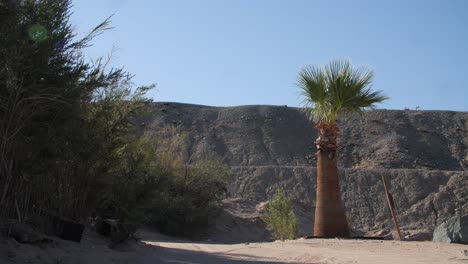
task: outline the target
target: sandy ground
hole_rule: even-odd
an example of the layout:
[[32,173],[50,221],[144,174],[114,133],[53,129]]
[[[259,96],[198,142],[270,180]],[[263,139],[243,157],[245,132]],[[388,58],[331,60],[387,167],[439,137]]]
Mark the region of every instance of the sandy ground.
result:
[[194,243],[154,242],[146,242],[151,245],[156,245],[166,250],[169,254],[161,256],[161,263],[259,263],[313,263],[317,264],[352,263],[386,264],[403,263],[459,263],[468,262],[468,256],[464,254],[464,250],[468,250],[468,246],[443,244],[428,242],[369,241],[335,240],[316,239],[318,240],[301,240],[281,242],[224,245],[216,244]]
[[317,239],[306,240],[300,239],[294,241],[254,243],[221,244],[213,242],[195,242],[179,240],[148,231],[144,231],[140,233],[143,242],[131,243],[113,248],[109,248],[109,243],[91,232],[87,233],[81,244],[60,240],[44,246],[36,245],[20,244],[10,240],[0,241],[0,263],[14,263],[69,264],[82,263],[115,264],[119,263],[140,264],[169,263],[205,264],[213,264],[226,263],[230,264],[245,263],[311,263],[315,264],[360,263],[385,264],[404,263],[468,263],[468,245],[446,244],[430,242],[412,242],[361,240]]

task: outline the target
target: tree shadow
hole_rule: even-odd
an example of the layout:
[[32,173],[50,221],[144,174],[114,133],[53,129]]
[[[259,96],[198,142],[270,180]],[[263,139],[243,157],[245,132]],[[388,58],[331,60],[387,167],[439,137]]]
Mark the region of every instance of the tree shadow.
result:
[[224,245],[243,244],[256,243],[273,242],[273,239],[256,239],[248,240],[234,239],[210,240],[194,239],[179,237],[175,237],[158,233],[158,231],[151,228],[145,227],[144,229],[140,229],[137,234],[138,240],[151,243],[166,242],[174,243],[187,244],[219,244]]
[[[155,252],[155,256],[154,263],[173,263],[196,264],[239,264],[243,263],[262,264],[271,264],[290,263],[292,262],[279,261],[275,259],[267,257],[262,257],[262,260],[255,260],[260,257],[247,254],[234,253],[230,252],[207,252],[195,250],[181,249],[162,247],[154,245],[146,244],[147,247],[152,247]],[[293,262],[299,264],[300,262]],[[307,262],[313,264],[315,263]]]

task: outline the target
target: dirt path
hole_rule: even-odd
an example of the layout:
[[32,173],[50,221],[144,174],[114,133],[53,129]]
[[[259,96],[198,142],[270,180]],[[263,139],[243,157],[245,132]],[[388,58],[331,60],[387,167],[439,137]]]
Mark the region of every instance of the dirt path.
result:
[[317,239],[307,240],[301,239],[293,241],[277,242],[224,244],[217,242],[196,242],[177,239],[149,231],[141,232],[142,242],[133,242],[111,248],[108,241],[104,240],[96,234],[88,231],[81,243],[57,240],[50,244],[42,245],[21,244],[10,239],[0,240],[0,264],[20,263],[39,264],[86,264],[90,263],[107,264],[224,264],[298,263],[321,264],[349,264],[353,263],[374,264],[397,264],[468,263],[468,245],[448,244],[429,242],[412,242],[361,240]]
[[316,239],[312,240],[301,240],[281,242],[240,244],[187,243],[163,241],[159,242],[151,241],[146,241],[147,244],[159,247],[163,255],[159,255],[161,263],[198,263],[202,264],[221,263],[312,263],[316,264],[355,263],[383,264],[398,263],[424,264],[433,263],[468,263],[468,256],[464,253],[468,254],[468,246],[427,242],[374,241],[326,239]]

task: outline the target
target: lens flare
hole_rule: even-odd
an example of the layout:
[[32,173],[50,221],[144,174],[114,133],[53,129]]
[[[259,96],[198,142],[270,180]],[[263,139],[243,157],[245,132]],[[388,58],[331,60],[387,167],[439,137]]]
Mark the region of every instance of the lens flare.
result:
[[30,39],[36,42],[41,42],[47,39],[47,29],[43,26],[39,24],[35,24],[31,26],[28,31],[28,36],[29,34]]

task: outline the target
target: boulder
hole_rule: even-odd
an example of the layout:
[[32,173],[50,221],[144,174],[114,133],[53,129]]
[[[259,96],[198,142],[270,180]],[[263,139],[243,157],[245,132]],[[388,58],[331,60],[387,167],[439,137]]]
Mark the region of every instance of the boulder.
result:
[[100,217],[95,217],[93,225],[97,232],[102,236],[110,238],[111,241],[116,244],[121,243],[128,239],[133,238],[137,228],[135,225],[128,223],[123,223],[118,220],[114,219],[104,219]]
[[366,232],[364,231],[351,228],[350,230],[350,234],[349,237],[354,238],[366,237],[365,236]]
[[54,230],[55,235],[61,238],[62,239],[77,242],[81,242],[82,237],[85,227],[84,225],[75,221],[68,219],[62,218],[57,216],[53,216],[52,219]]
[[433,232],[426,230],[424,231],[420,231],[406,235],[404,238],[405,241],[431,241],[433,238]]
[[15,223],[8,228],[7,233],[6,235],[15,239],[17,242],[22,243],[48,243],[53,241],[40,232],[34,229],[30,226],[25,224],[19,223]]
[[393,235],[391,231],[387,229],[380,229],[382,230],[377,230],[368,232],[364,234],[364,237],[371,238],[380,238],[386,240],[394,240]]
[[433,235],[433,241],[439,242],[450,243],[455,243],[468,244],[468,215],[462,216],[458,215],[451,218],[444,222],[435,229]]

